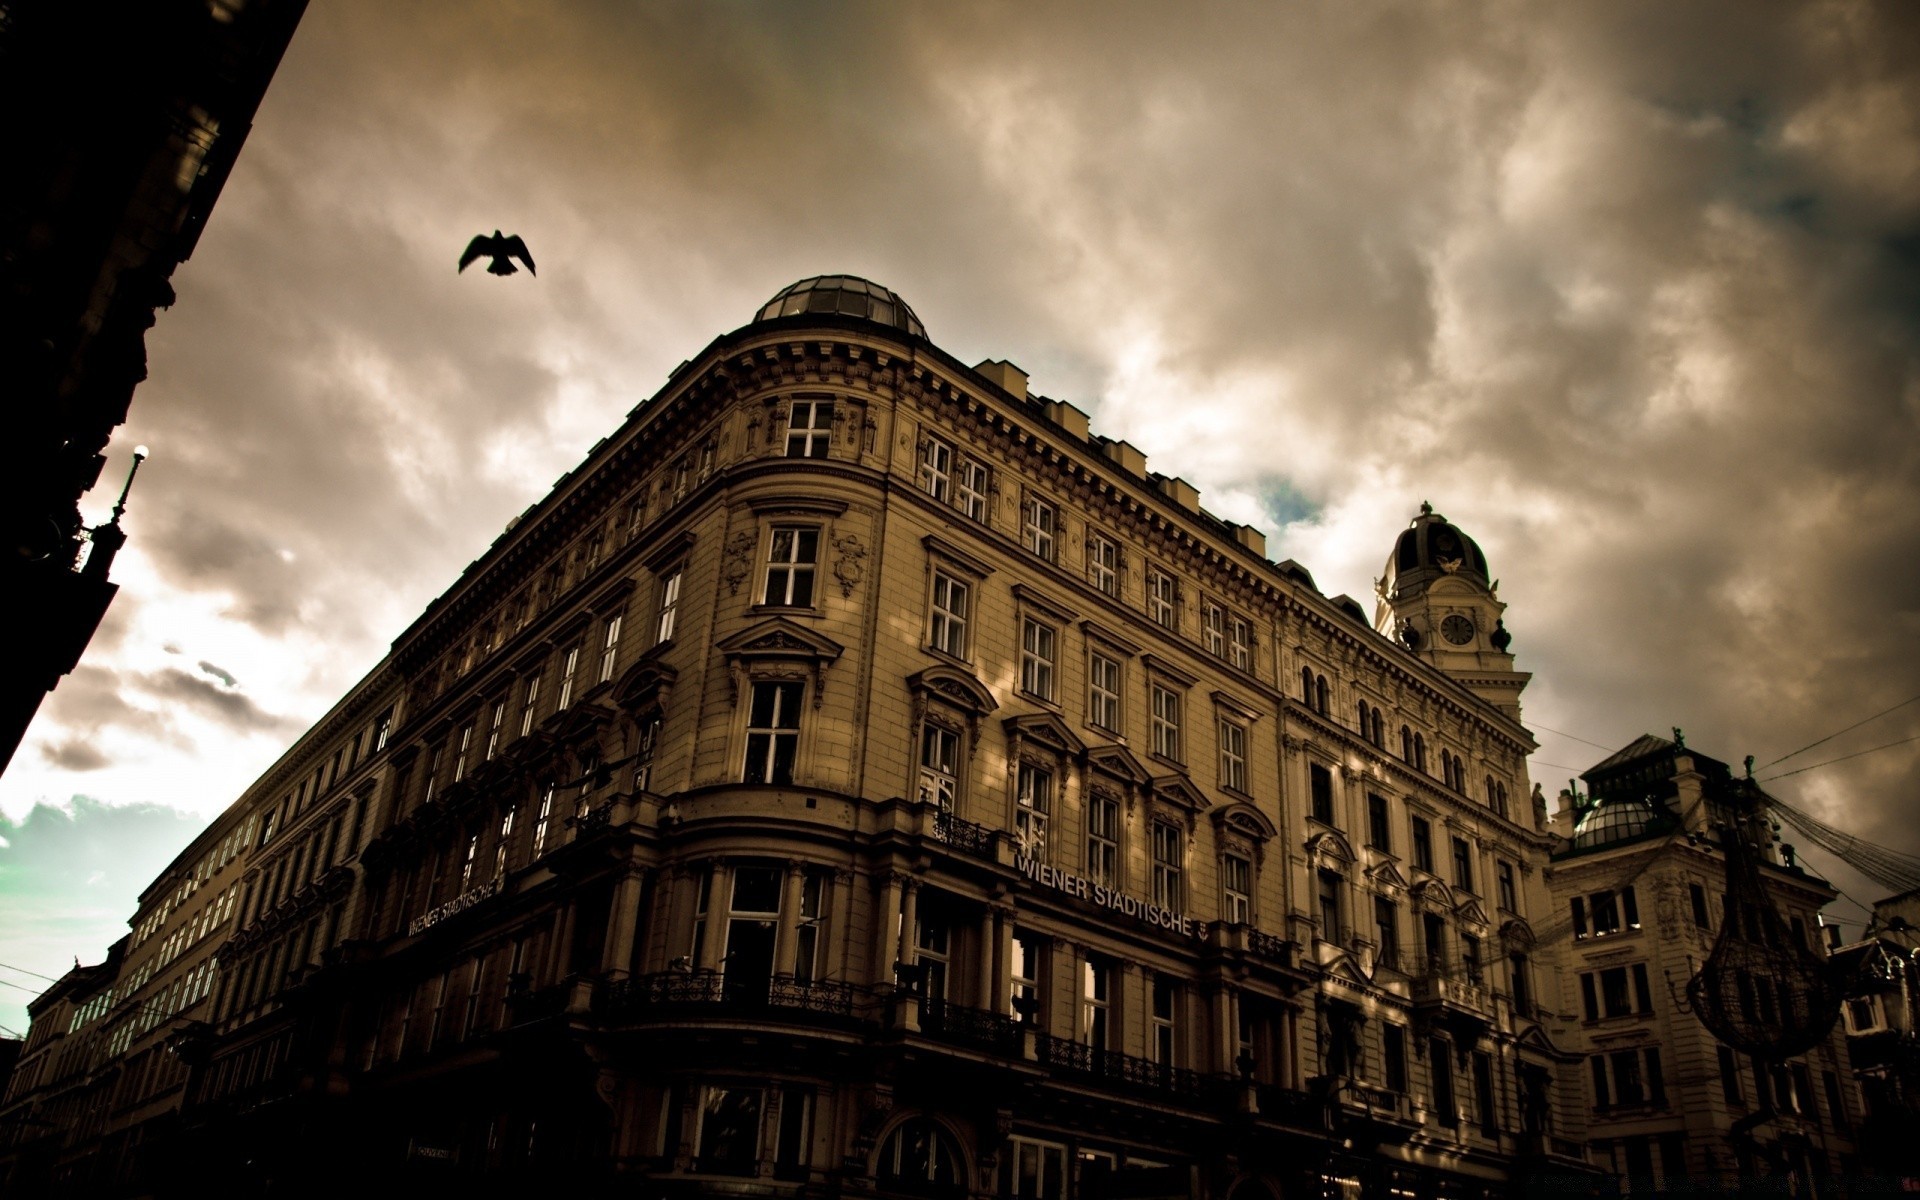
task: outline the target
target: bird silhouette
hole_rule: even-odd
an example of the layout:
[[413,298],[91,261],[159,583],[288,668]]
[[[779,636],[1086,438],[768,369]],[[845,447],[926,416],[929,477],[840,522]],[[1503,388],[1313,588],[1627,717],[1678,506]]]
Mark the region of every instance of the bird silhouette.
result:
[[492,235],[477,235],[469,243],[459,262],[459,269],[462,273],[470,264],[482,257],[490,257],[491,261],[487,269],[489,273],[503,276],[518,273],[511,260],[514,256],[522,260],[530,273],[537,275],[534,262],[523,240],[518,235],[504,236],[497,228]]

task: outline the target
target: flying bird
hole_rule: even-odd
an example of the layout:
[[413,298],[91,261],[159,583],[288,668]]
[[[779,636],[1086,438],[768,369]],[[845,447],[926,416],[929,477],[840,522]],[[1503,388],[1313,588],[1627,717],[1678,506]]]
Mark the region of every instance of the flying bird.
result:
[[487,269],[489,273],[503,276],[518,273],[511,259],[517,257],[522,260],[530,273],[537,275],[534,262],[523,240],[518,235],[504,236],[497,228],[492,235],[477,235],[470,242],[459,262],[459,269],[462,273],[467,266],[482,257],[490,257],[491,261]]

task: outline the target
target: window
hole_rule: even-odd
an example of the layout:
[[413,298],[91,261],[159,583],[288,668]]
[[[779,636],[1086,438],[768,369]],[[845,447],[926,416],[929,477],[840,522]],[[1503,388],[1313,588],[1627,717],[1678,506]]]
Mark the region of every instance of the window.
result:
[[1533,1015],[1533,1007],[1531,1003],[1530,968],[1526,954],[1516,952],[1509,955],[1512,1006],[1516,1014],[1522,1017],[1529,1017]]
[[1226,657],[1226,611],[1217,603],[1206,599],[1202,604],[1202,624],[1203,642],[1208,653],[1221,658]]
[[576,644],[566,651],[563,662],[561,685],[557,708],[563,710],[570,706],[573,693],[573,688],[578,666],[580,646]]
[[1494,1087],[1491,1057],[1484,1052],[1475,1051],[1472,1056],[1473,1073],[1477,1122],[1483,1135],[1489,1138],[1497,1138],[1500,1131]]
[[501,823],[495,851],[494,875],[497,877],[505,874],[509,864],[511,844],[518,807],[516,803],[505,810]]
[[1645,962],[1580,974],[1582,995],[1587,1020],[1650,1013],[1652,1009],[1650,982]]
[[1252,624],[1245,618],[1235,615],[1229,618],[1228,627],[1228,657],[1231,664],[1236,668],[1243,671],[1252,671]]
[[1397,906],[1390,898],[1376,895],[1374,902],[1378,962],[1396,970],[1401,968]]
[[1589,936],[1600,937],[1641,928],[1634,888],[1630,885],[1617,891],[1603,891],[1572,899],[1574,932],[1576,939]]
[[1029,856],[1042,857],[1045,851],[1047,826],[1051,805],[1052,773],[1034,763],[1022,762],[1018,768],[1016,779],[1016,800],[1015,831],[1020,846]]
[[682,568],[676,568],[661,576],[656,614],[655,645],[671,641],[674,633],[683,572]]
[[922,444],[918,478],[921,489],[942,503],[949,501],[953,453],[952,446],[946,442],[929,436]]
[[698,465],[698,479],[703,482],[711,476],[715,468],[717,447],[714,439],[708,439],[701,448]]
[[1089,953],[1082,966],[1082,1020],[1080,1034],[1083,1042],[1096,1050],[1110,1049],[1110,1027],[1113,966],[1107,960]]
[[697,1115],[698,1130],[695,1144],[698,1149],[697,1169],[704,1174],[754,1175],[759,1160],[763,1090],[755,1087],[704,1087]]
[[1703,931],[1710,931],[1711,924],[1706,893],[1701,884],[1689,883],[1688,888],[1692,919],[1696,927]]
[[483,761],[491,761],[495,756],[499,747],[507,702],[503,697],[494,703],[490,716],[488,740],[484,753]]
[[967,655],[967,638],[971,585],[943,572],[936,571],[934,575],[930,612],[930,641],[933,648],[963,660]]
[[904,1122],[889,1135],[880,1152],[877,1173],[882,1182],[907,1185],[907,1191],[932,1185],[947,1188],[957,1187],[960,1179],[960,1159],[951,1141],[931,1118],[915,1117]]
[[1382,1040],[1385,1084],[1390,1091],[1403,1092],[1407,1090],[1407,1074],[1405,1032],[1402,1026],[1390,1023],[1382,1023]]
[[1509,815],[1509,808],[1507,791],[1503,783],[1497,782],[1489,776],[1486,781],[1489,806],[1496,815],[1506,819]]
[[1518,912],[1517,890],[1513,864],[1502,860],[1496,860],[1496,876],[1497,902],[1500,908],[1510,912]]
[[1335,943],[1344,943],[1341,896],[1344,881],[1338,873],[1322,869],[1317,874],[1320,933],[1322,940]]
[[1309,767],[1310,791],[1310,814],[1314,820],[1327,825],[1335,825],[1334,810],[1333,783],[1330,769],[1322,764],[1312,763]]
[[1087,546],[1089,580],[1097,590],[1109,596],[1118,596],[1118,547],[1112,539],[1098,533],[1089,535]]
[[831,400],[796,400],[791,404],[785,452],[786,457],[811,458],[825,458],[829,453],[834,406]]
[[1177,588],[1174,578],[1166,572],[1156,569],[1148,569],[1146,580],[1147,604],[1149,616],[1156,623],[1171,630],[1177,627]]
[[1716,1049],[1718,1066],[1724,1099],[1728,1104],[1741,1106],[1745,1105],[1739,1065],[1735,1053],[1726,1045],[1717,1045]]
[[1016,1014],[1029,1007],[1038,1012],[1043,944],[1036,935],[1016,931],[1012,939],[1011,988],[1010,1002]]
[[935,723],[928,722],[923,725],[919,795],[920,802],[936,804],[942,812],[950,813],[954,810],[957,792],[957,766],[959,739],[955,732]]
[[790,784],[796,755],[803,684],[796,682],[755,682],[752,687],[743,780],[748,783]]
[[1437,913],[1423,912],[1421,918],[1423,945],[1427,973],[1435,975],[1445,973],[1445,923]]
[[1056,660],[1056,630],[1030,616],[1022,620],[1021,691],[1046,702],[1054,700],[1054,668]]
[[1058,513],[1054,505],[1036,497],[1028,497],[1024,506],[1024,543],[1027,549],[1037,556],[1050,562],[1055,558]]
[[540,685],[539,675],[532,675],[528,680],[523,702],[523,707],[520,728],[520,736],[524,737],[530,734],[535,714]]
[[1453,867],[1456,885],[1462,890],[1471,894],[1474,890],[1472,851],[1466,839],[1455,836],[1452,840]]
[[1446,1039],[1432,1038],[1429,1042],[1428,1056],[1430,1064],[1433,1110],[1435,1117],[1440,1123],[1450,1125],[1457,1123],[1458,1115],[1452,1076],[1452,1046]]
[[464,776],[468,756],[475,727],[470,721],[462,730],[460,734],[453,778],[455,782],[459,782]]
[[1248,858],[1235,854],[1225,854],[1221,861],[1221,880],[1223,897],[1222,918],[1230,923],[1246,924],[1251,922],[1252,866]]
[[387,746],[393,726],[393,710],[389,708],[381,713],[375,723],[375,730],[373,752],[377,753],[383,751]]
[[1151,1022],[1150,1045],[1153,1061],[1163,1067],[1177,1066],[1177,1040],[1176,1017],[1179,986],[1168,976],[1156,973],[1153,977],[1151,993]]
[[1089,723],[1110,732],[1118,732],[1121,727],[1121,667],[1119,661],[1098,650],[1090,650],[1089,655]]
[[818,546],[819,530],[811,527],[776,526],[772,531],[768,567],[762,603],[769,605],[810,608],[813,603],[814,577]]
[[1181,761],[1181,694],[1157,682],[1151,687],[1151,747],[1152,753],[1176,762]]
[[1181,885],[1183,854],[1182,831],[1170,823],[1154,821],[1151,832],[1152,870],[1152,894],[1154,903],[1166,908],[1178,910],[1181,906]]
[[1065,1145],[1016,1136],[1011,1138],[1001,1156],[1000,1195],[1007,1197],[1041,1200],[1062,1200],[1067,1194],[1067,1158]]
[[1224,788],[1244,793],[1247,789],[1247,730],[1245,726],[1222,716],[1219,721],[1220,785]]
[[1416,816],[1411,819],[1414,865],[1419,869],[1432,873],[1434,869],[1434,865],[1431,826],[1427,819]]
[[1648,1047],[1591,1055],[1590,1066],[1596,1108],[1602,1110],[1611,1108],[1665,1103],[1663,1074],[1657,1047]]
[[616,614],[607,620],[598,677],[598,682],[606,682],[611,679],[614,671],[623,621],[623,617]]
[[477,831],[470,835],[463,857],[460,884],[460,891],[464,893],[471,884],[479,847],[480,835]]
[[1387,801],[1384,797],[1370,792],[1367,797],[1368,809],[1368,847],[1391,853],[1391,832]]
[[1118,886],[1117,859],[1120,807],[1118,800],[1102,795],[1094,795],[1089,800],[1086,868],[1089,879],[1094,883],[1110,887]]
[[1467,982],[1475,986],[1481,986],[1484,981],[1480,938],[1474,935],[1462,933],[1460,937],[1462,970]]
[[960,469],[956,500],[959,507],[966,516],[977,521],[986,521],[989,486],[988,468],[977,461],[968,460],[963,462]]

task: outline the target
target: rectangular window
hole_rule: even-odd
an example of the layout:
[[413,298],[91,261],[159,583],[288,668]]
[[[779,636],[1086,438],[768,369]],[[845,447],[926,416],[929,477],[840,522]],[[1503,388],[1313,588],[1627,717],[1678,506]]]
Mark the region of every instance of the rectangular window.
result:
[[491,761],[499,749],[507,702],[504,698],[494,702],[490,718],[488,739],[483,761]]
[[475,727],[473,723],[468,723],[462,730],[460,734],[454,769],[453,778],[455,782],[459,782],[464,777],[468,756]]
[[946,442],[929,436],[922,444],[918,478],[921,489],[940,502],[948,501],[950,492],[953,452],[952,446]]
[[796,682],[756,682],[752,688],[743,779],[748,783],[790,784],[797,747],[803,684]]
[[1718,1065],[1724,1100],[1729,1104],[1744,1107],[1745,1103],[1739,1065],[1734,1051],[1724,1045],[1718,1045],[1716,1049]]
[[1470,893],[1474,892],[1473,868],[1471,848],[1465,838],[1453,837],[1452,842],[1453,865],[1456,885],[1462,890]]
[[702,1102],[697,1115],[698,1131],[696,1143],[698,1150],[697,1170],[703,1173],[745,1176],[755,1174],[760,1154],[763,1091],[759,1088],[727,1087],[701,1088]]
[[517,810],[517,803],[505,809],[503,816],[495,849],[494,875],[497,877],[506,874],[510,861],[510,853]]
[[1368,811],[1368,846],[1391,853],[1391,828],[1387,802],[1385,798],[1377,794],[1369,793],[1367,797]]
[[1220,772],[1220,785],[1224,788],[1244,793],[1247,789],[1247,730],[1245,726],[1223,717],[1219,722]]
[[387,709],[376,719],[373,752],[377,753],[383,751],[387,747],[393,724],[393,709]]
[[1063,1200],[1067,1195],[1067,1154],[1065,1145],[1015,1136],[1010,1139],[1000,1158],[1001,1164],[1000,1195],[1025,1200]]
[[1177,627],[1177,593],[1175,581],[1171,575],[1157,569],[1150,569],[1146,576],[1147,605],[1150,618],[1159,625],[1171,629]]
[[617,655],[623,620],[620,614],[607,619],[602,654],[598,675],[598,682],[606,682],[611,679],[616,665]]
[[1531,1017],[1533,1013],[1531,1001],[1530,972],[1527,956],[1522,953],[1509,954],[1511,993],[1511,1000],[1514,1011],[1521,1017]]
[[1113,540],[1100,534],[1090,534],[1087,543],[1089,580],[1097,590],[1109,596],[1118,596],[1118,546]]
[[1692,919],[1696,927],[1703,931],[1710,930],[1711,924],[1706,893],[1703,887],[1697,883],[1690,883],[1688,887]]
[[1229,923],[1246,924],[1251,922],[1252,868],[1250,860],[1238,855],[1226,854],[1221,859],[1221,875],[1223,899],[1222,916]]
[[1181,697],[1179,693],[1156,682],[1151,688],[1151,750],[1155,754],[1176,762],[1181,761]]
[[777,526],[773,528],[763,600],[763,604],[803,608],[812,606],[819,533],[817,528]]
[[954,810],[957,791],[957,766],[959,739],[955,732],[929,721],[923,727],[919,797],[921,803],[936,804],[942,812],[950,813]]
[[1317,872],[1319,918],[1321,927],[1320,934],[1322,940],[1334,943],[1344,943],[1341,895],[1345,882],[1339,874],[1326,870]]
[[1029,617],[1022,621],[1021,690],[1041,700],[1050,701],[1054,700],[1054,671],[1056,659],[1056,631],[1051,627]]
[[683,570],[677,568],[661,577],[656,615],[656,629],[655,644],[665,643],[671,640],[674,634]]
[[1016,836],[1022,850],[1034,857],[1043,857],[1046,845],[1047,825],[1051,809],[1052,773],[1033,763],[1022,762],[1018,768],[1016,779]]
[[535,715],[540,685],[539,675],[529,677],[523,700],[523,708],[520,726],[520,736],[524,737],[530,734]]
[[1374,899],[1374,912],[1378,950],[1378,962],[1392,969],[1401,969],[1398,924],[1397,906],[1391,899],[1377,895]]
[[956,503],[963,513],[971,519],[984,522],[987,518],[987,502],[989,491],[988,469],[984,464],[970,460],[962,462],[959,474],[959,482],[956,494]]
[[812,458],[825,458],[829,453],[834,406],[831,400],[796,400],[791,404],[785,451],[786,457]]
[[1228,629],[1228,657],[1231,664],[1236,668],[1243,671],[1252,671],[1252,624],[1245,618],[1236,615],[1229,618]]
[[1429,1057],[1432,1090],[1433,1110],[1437,1120],[1443,1124],[1452,1125],[1458,1122],[1458,1112],[1454,1092],[1452,1073],[1452,1046],[1446,1039],[1432,1038],[1429,1042]]
[[1210,600],[1204,600],[1202,604],[1202,624],[1203,642],[1208,653],[1221,658],[1226,657],[1226,614],[1222,606]]
[[1510,912],[1518,912],[1517,891],[1514,869],[1512,864],[1506,861],[1496,860],[1496,871],[1497,901],[1500,908]]
[[931,601],[930,642],[934,649],[961,659],[967,656],[967,636],[970,606],[970,584],[947,574],[937,571],[934,576]]
[[1834,1071],[1823,1071],[1823,1082],[1828,1113],[1835,1128],[1846,1132],[1851,1127],[1838,1077]]
[[1011,1006],[1018,1016],[1026,1008],[1031,1008],[1035,1016],[1039,1016],[1040,973],[1043,954],[1043,943],[1036,935],[1016,931],[1012,940],[1012,952],[1010,996]]
[[1334,825],[1334,803],[1332,775],[1329,767],[1313,762],[1309,767],[1310,791],[1310,814],[1315,821],[1329,825]]
[[1029,497],[1024,504],[1024,544],[1029,551],[1048,562],[1054,561],[1058,523],[1058,513],[1054,505],[1036,497]]
[[1416,816],[1411,819],[1414,867],[1432,873],[1434,868],[1432,837],[1430,823],[1424,818]]
[[1086,868],[1090,881],[1100,885],[1113,887],[1118,885],[1117,855],[1120,814],[1119,801],[1101,795],[1095,795],[1089,799]]
[[1091,953],[1082,964],[1082,1020],[1080,1033],[1083,1042],[1096,1050],[1110,1049],[1110,1028],[1113,967],[1109,962]]
[[1150,1045],[1153,1061],[1164,1068],[1177,1066],[1177,1036],[1176,1021],[1178,986],[1171,977],[1156,973],[1153,977],[1151,996],[1151,1028]]
[[1181,891],[1184,836],[1181,830],[1169,823],[1154,822],[1151,832],[1152,868],[1152,894],[1154,902],[1163,907],[1177,910],[1181,908]]
[[567,650],[563,662],[561,685],[557,708],[563,710],[570,706],[578,665],[580,646],[576,644]]
[[1121,727],[1121,667],[1119,661],[1097,650],[1089,651],[1089,723],[1111,732],[1118,732]]
[[1408,1086],[1404,1027],[1390,1023],[1382,1023],[1382,1038],[1385,1084],[1389,1090],[1405,1093]]
[[1460,937],[1461,952],[1461,962],[1466,981],[1470,984],[1478,986],[1484,982],[1483,968],[1481,957],[1481,942],[1478,936],[1462,933]]
[[1483,1052],[1474,1052],[1473,1057],[1473,1071],[1477,1122],[1483,1135],[1489,1138],[1497,1138],[1499,1133],[1498,1114],[1494,1089],[1491,1057]]

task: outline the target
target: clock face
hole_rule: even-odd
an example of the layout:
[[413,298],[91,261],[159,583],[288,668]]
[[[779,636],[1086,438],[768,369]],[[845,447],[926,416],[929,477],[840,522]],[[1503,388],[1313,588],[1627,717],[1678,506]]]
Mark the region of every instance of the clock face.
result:
[[1446,640],[1455,645],[1464,645],[1472,641],[1476,632],[1473,622],[1466,616],[1455,614],[1446,617],[1441,624],[1441,631]]

